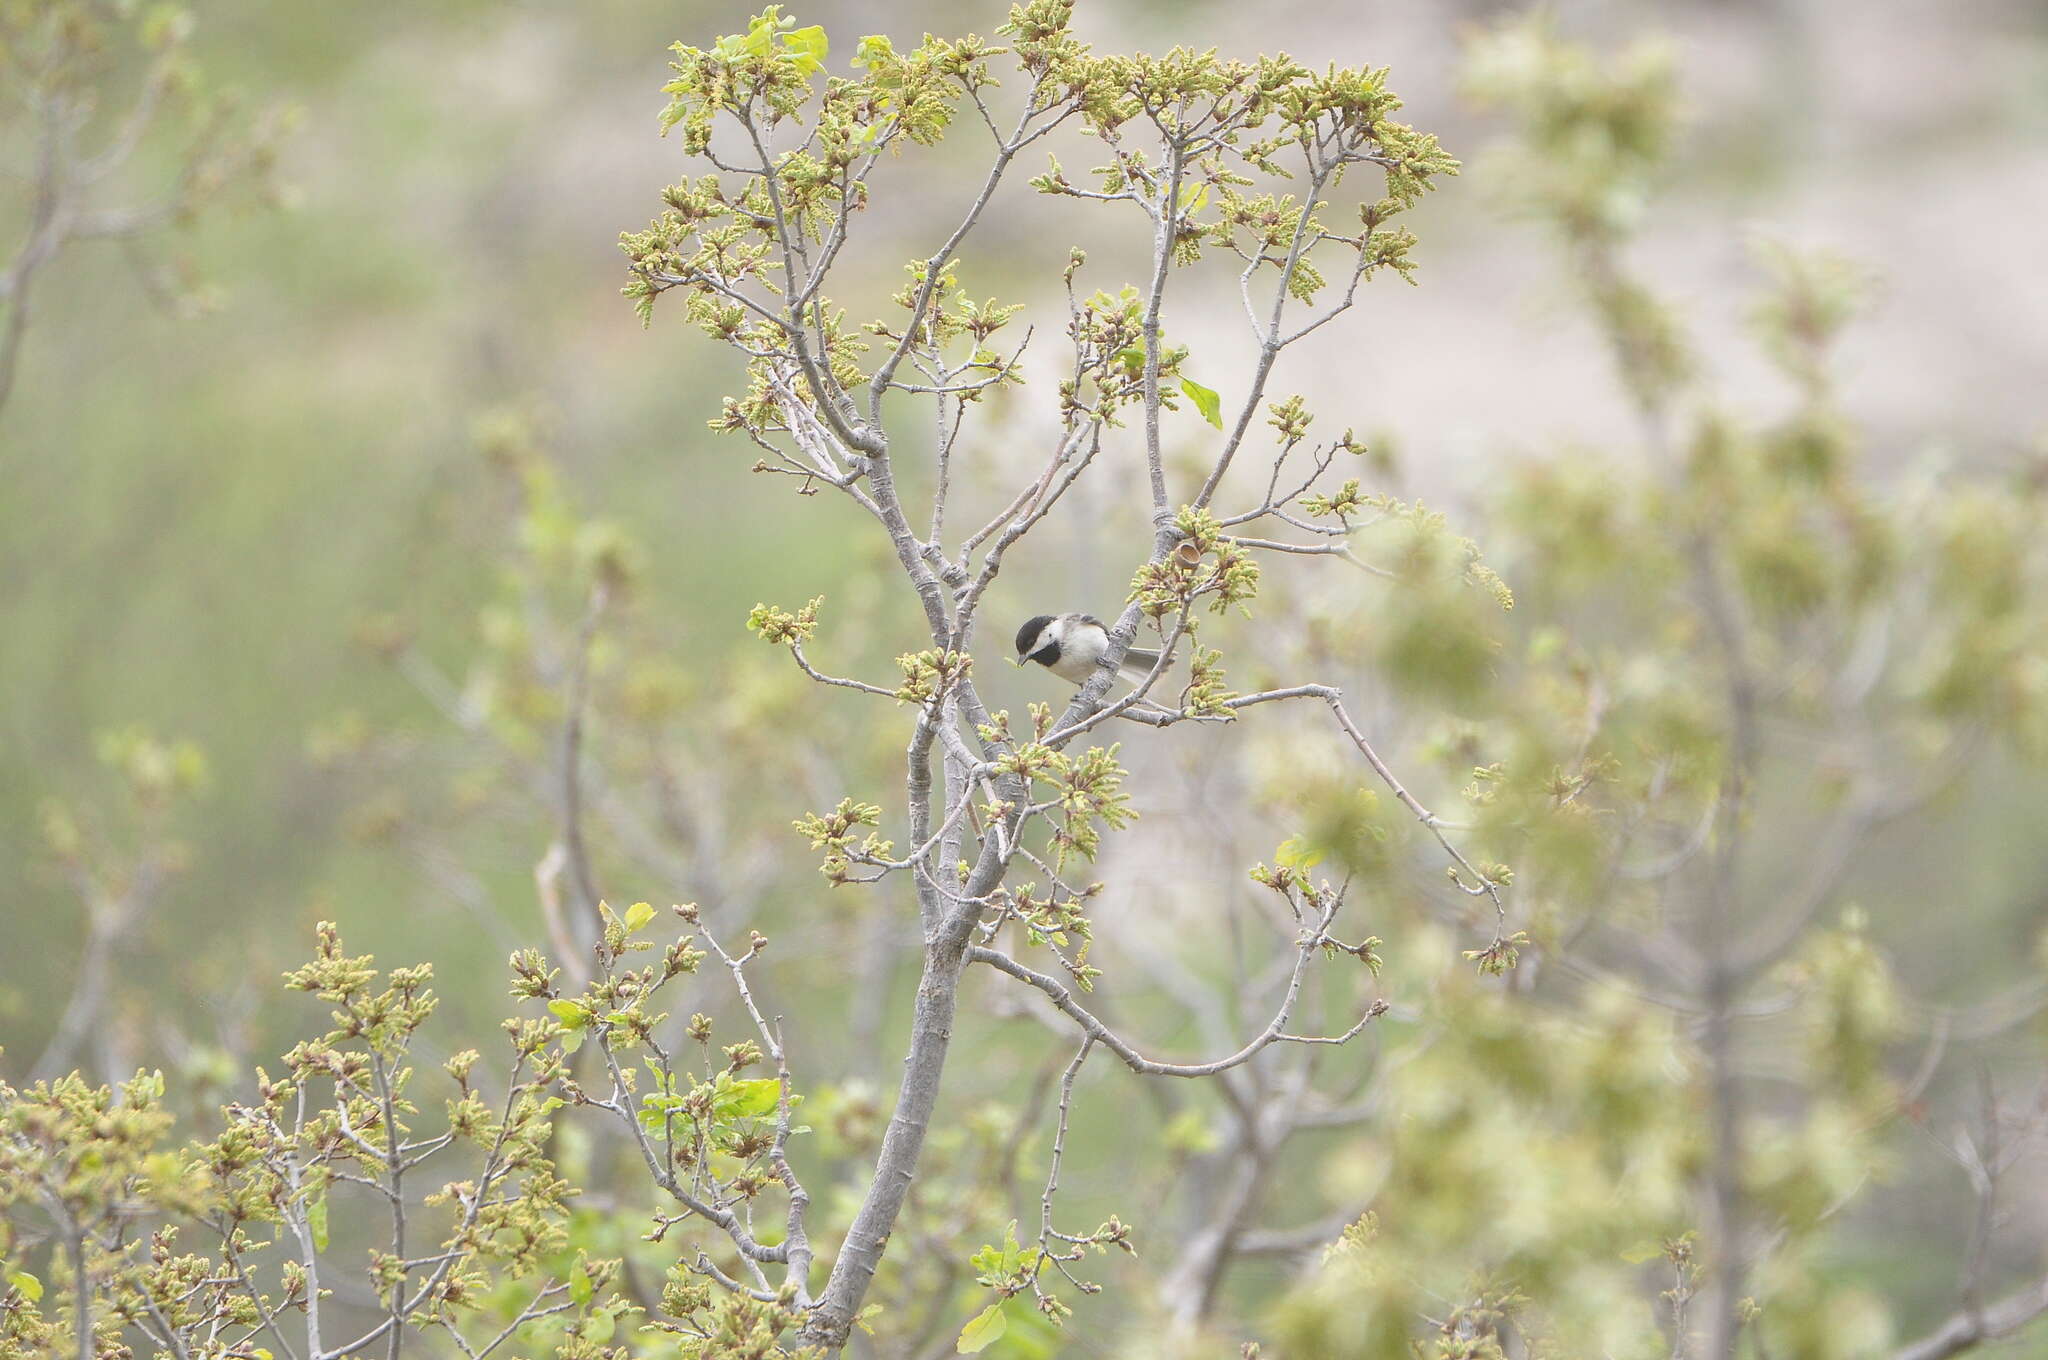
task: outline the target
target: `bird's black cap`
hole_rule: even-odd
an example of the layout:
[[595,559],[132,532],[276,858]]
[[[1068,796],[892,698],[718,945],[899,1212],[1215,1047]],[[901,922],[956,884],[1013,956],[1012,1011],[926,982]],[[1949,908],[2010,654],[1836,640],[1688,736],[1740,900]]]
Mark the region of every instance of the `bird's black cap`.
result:
[[1024,655],[1026,651],[1037,638],[1042,628],[1053,621],[1054,615],[1040,615],[1030,619],[1020,628],[1015,641],[1015,648],[1019,655]]

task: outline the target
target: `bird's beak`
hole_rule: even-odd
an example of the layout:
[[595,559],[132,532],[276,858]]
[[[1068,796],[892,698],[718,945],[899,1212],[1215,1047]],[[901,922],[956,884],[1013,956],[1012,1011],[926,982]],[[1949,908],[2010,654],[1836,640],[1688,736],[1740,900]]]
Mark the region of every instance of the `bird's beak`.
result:
[[1021,658],[1013,657],[1009,659],[1011,664],[1015,667],[1021,667],[1024,663]]

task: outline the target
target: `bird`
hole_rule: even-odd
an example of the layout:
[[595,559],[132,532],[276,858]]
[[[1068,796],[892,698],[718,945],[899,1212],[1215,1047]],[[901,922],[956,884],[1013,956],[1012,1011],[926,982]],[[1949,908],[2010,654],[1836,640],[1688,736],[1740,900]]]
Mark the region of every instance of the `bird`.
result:
[[[1016,639],[1017,656],[1013,664],[1037,662],[1060,677],[1079,686],[1085,684],[1094,673],[1109,644],[1109,630],[1098,618],[1082,613],[1057,614],[1031,617],[1019,630]],[[1126,648],[1120,669],[1138,676],[1147,675],[1156,665],[1161,654],[1156,650],[1133,647]]]

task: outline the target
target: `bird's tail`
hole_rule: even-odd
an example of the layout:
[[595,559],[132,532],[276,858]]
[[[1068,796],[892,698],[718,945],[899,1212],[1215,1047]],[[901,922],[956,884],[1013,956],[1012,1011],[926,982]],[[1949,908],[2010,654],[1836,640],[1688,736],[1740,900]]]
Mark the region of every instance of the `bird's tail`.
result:
[[1160,652],[1155,649],[1146,649],[1133,646],[1127,648],[1121,662],[1121,669],[1141,677],[1149,673],[1158,663]]

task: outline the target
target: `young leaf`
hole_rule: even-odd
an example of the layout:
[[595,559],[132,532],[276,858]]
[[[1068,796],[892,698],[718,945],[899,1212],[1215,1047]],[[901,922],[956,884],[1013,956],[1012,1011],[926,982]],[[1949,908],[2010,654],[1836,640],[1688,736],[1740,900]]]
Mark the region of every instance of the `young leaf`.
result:
[[564,999],[559,999],[548,1002],[549,1008],[563,1028],[562,1045],[564,1053],[573,1053],[580,1049],[585,1038],[590,1019],[590,1013],[578,1003]]
[[7,1282],[26,1299],[32,1303],[40,1301],[43,1295],[43,1286],[37,1276],[24,1271],[10,1272],[6,1277]]
[[306,1219],[315,1249],[323,1252],[327,1249],[329,1241],[329,1227],[328,1200],[324,1189],[307,1206]]
[[962,1354],[977,1353],[1004,1335],[1007,1328],[1007,1320],[1000,1303],[990,1305],[964,1326],[956,1343],[956,1352]]
[[1219,394],[1183,376],[1180,385],[1183,393],[1188,396],[1205,419],[1219,431],[1223,428]]
[[654,919],[656,913],[653,907],[645,902],[638,902],[629,907],[625,915],[623,923],[629,935],[642,929]]
[[780,1081],[774,1078],[735,1080],[731,1086],[716,1097],[715,1108],[718,1115],[729,1118],[760,1117],[774,1112],[778,1106],[780,1093]]
[[1283,842],[1276,851],[1275,862],[1279,865],[1305,871],[1312,869],[1322,862],[1325,856],[1322,850],[1315,847],[1302,836],[1296,835]]
[[795,59],[806,76],[822,67],[829,53],[829,41],[823,26],[811,25],[783,35],[782,40],[785,50],[785,59]]

